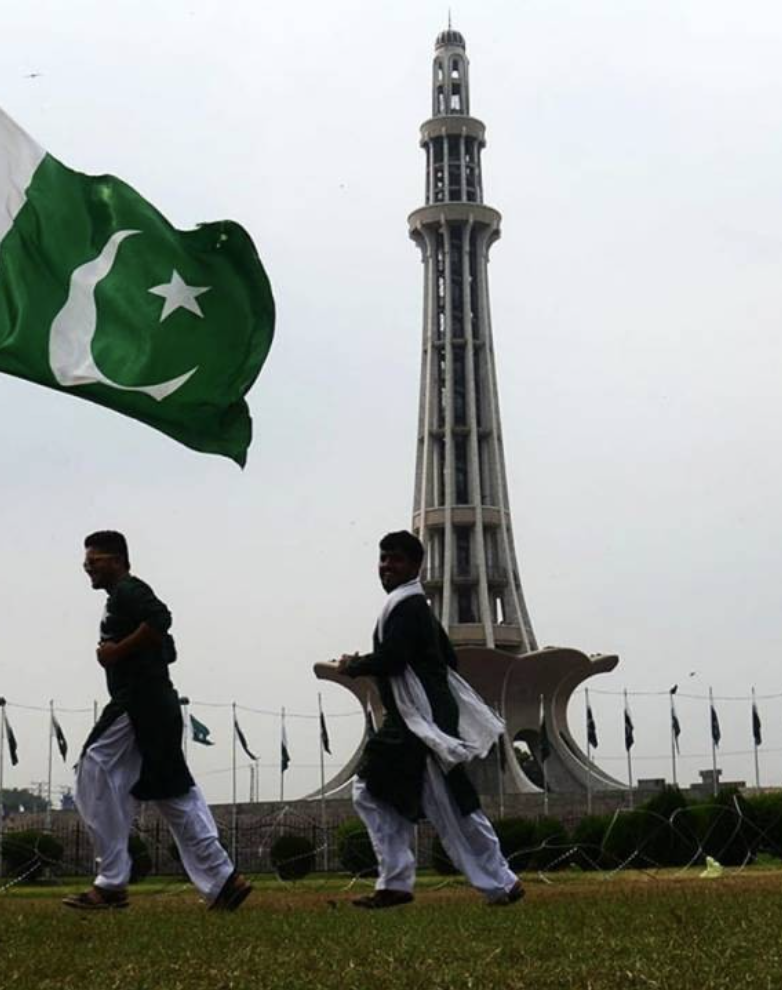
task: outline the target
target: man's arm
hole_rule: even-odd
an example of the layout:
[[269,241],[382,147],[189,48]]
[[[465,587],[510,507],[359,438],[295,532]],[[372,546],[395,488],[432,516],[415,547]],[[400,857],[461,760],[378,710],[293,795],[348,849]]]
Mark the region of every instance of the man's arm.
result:
[[371,676],[392,676],[401,674],[407,665],[414,647],[415,633],[415,616],[410,614],[408,609],[403,608],[406,603],[401,603],[386,622],[383,641],[374,653],[353,656],[345,655],[338,661],[338,671],[350,677]]
[[163,642],[164,634],[146,622],[142,622],[132,634],[117,642],[107,640],[99,644],[97,651],[98,662],[105,667],[120,661],[147,647],[159,646]]
[[119,597],[117,608],[132,621],[138,623],[134,631],[120,641],[105,641],[99,644],[97,651],[98,661],[104,666],[110,665],[130,657],[146,648],[160,646],[171,624],[171,614],[165,604],[158,599],[147,585],[139,580],[130,585],[121,586],[117,592]]

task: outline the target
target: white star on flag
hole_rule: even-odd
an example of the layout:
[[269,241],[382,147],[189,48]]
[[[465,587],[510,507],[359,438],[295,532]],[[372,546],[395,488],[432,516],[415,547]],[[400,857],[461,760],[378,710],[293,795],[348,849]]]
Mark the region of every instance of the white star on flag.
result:
[[165,301],[160,318],[160,323],[178,309],[183,307],[203,319],[203,314],[196,297],[208,291],[212,287],[196,287],[187,285],[176,270],[173,270],[170,282],[159,285],[148,290],[151,293],[163,297]]

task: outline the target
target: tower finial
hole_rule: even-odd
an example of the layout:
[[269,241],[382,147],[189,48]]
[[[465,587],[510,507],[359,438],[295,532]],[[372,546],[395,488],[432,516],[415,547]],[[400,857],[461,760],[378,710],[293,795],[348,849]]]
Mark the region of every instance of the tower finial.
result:
[[448,29],[452,31],[452,12],[450,6],[448,9]]

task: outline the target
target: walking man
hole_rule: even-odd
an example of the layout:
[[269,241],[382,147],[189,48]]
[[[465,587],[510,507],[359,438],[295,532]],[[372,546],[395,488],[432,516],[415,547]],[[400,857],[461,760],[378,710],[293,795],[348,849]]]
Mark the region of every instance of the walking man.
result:
[[374,676],[386,715],[381,728],[368,740],[353,786],[353,802],[369,833],[378,860],[379,874],[374,894],[353,900],[356,907],[378,909],[412,902],[415,878],[414,823],[424,816],[432,823],[453,863],[491,905],[507,905],[522,899],[523,887],[502,854],[496,834],[482,811],[477,793],[464,770],[468,760],[486,755],[505,726],[455,671],[456,657],[447,635],[429,608],[419,576],[424,554],[423,544],[413,535],[404,531],[387,534],[380,542],[379,578],[388,595],[374,631],[373,653],[362,656],[343,655],[336,665],[339,671],[351,677]]
[[122,533],[104,530],[86,537],[84,567],[94,588],[108,593],[96,657],[105,670],[110,699],[86,741],[77,768],[75,801],[92,838],[100,870],[90,890],[63,899],[66,906],[84,911],[127,907],[127,888],[132,867],[127,843],[140,801],[152,801],[168,823],[187,873],[212,910],[236,910],[253,888],[236,870],[221,844],[211,811],[187,768],[182,749],[183,724],[179,700],[167,668],[176,658],[169,611],[148,585],[131,574],[127,543]]

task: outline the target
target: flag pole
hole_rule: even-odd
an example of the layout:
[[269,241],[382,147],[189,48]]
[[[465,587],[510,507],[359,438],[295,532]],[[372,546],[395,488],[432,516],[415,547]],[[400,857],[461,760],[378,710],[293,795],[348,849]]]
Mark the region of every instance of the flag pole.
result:
[[[633,792],[633,776],[632,771],[631,746],[626,745],[628,776],[628,797],[630,810],[633,810],[634,805]],[[624,694],[625,716],[626,718],[629,711],[628,702],[627,689],[624,689]]]
[[673,691],[669,691],[670,713],[671,755],[672,777],[672,783],[674,787],[678,787],[677,772],[676,747],[675,716],[674,697]]
[[285,709],[283,705],[281,710],[280,761],[280,795],[279,799],[281,804],[284,800],[284,773],[282,757],[282,744],[285,737]]
[[47,780],[47,806],[45,814],[45,830],[51,831],[52,789],[53,746],[54,730],[54,713],[53,700],[50,699],[49,712],[50,716],[49,723],[48,767]]
[[[753,685],[752,690],[752,705],[753,727],[753,738],[756,788],[759,792],[760,788],[759,763],[759,751],[757,735],[755,730],[756,706],[756,695],[755,688]],[[2,794],[2,785],[0,776],[0,798]],[[0,774],[1,772],[1,755],[0,757]]]
[[718,791],[717,766],[716,745],[713,728],[713,715],[714,711],[712,686],[709,686],[709,698],[710,706],[709,721],[711,741],[713,780],[712,790],[713,792],[713,797],[717,797]]
[[237,832],[237,770],[236,703],[232,701],[232,831],[232,859],[236,864]]
[[4,751],[6,731],[6,699],[0,696],[0,879],[3,875],[3,859],[2,848],[3,842],[5,817],[4,812]]
[[323,731],[322,729],[324,717],[322,703],[322,696],[320,692],[318,694],[318,706],[319,714],[318,727],[320,762],[321,802],[321,818],[322,840],[324,855],[324,872],[328,872],[328,864],[329,860],[328,849],[328,839],[327,818],[325,784],[325,761]]
[[255,802],[259,803],[261,799],[260,794],[260,761],[257,757],[254,762],[255,768]]
[[587,729],[587,814],[592,815],[592,767],[591,744],[589,725],[589,718],[590,710],[588,688],[585,688],[585,698]]
[[[542,760],[543,793],[544,801],[543,800],[544,810],[544,815],[548,818],[549,810],[548,785],[546,764],[547,759]],[[544,725],[545,716],[544,695],[540,694],[540,710],[539,725]]]
[[98,718],[98,704],[97,700],[93,700],[93,725],[97,724]]

